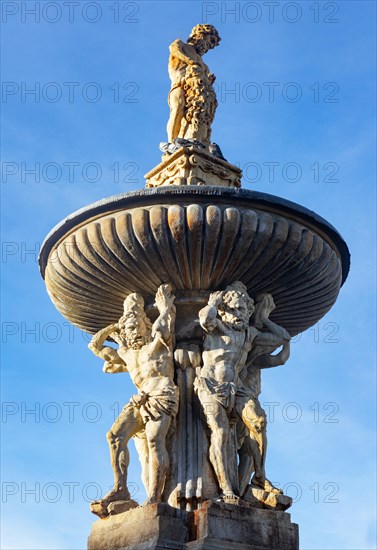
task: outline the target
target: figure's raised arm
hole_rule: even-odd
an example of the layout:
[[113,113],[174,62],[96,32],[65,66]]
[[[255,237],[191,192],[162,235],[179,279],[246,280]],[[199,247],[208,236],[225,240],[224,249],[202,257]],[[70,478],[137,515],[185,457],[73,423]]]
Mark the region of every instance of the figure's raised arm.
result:
[[95,334],[92,338],[91,342],[88,344],[88,348],[96,355],[101,358],[104,359],[103,355],[105,347],[104,348],[104,343],[111,333],[118,332],[119,328],[117,322],[116,324],[112,324],[102,329]]
[[199,311],[199,321],[202,328],[207,332],[211,332],[217,328],[221,328],[222,324],[218,317],[218,307],[222,300],[224,295],[224,291],[218,291],[210,294],[207,305]]
[[290,354],[290,341],[285,342],[280,352],[274,355],[267,353],[257,357],[254,363],[254,366],[261,369],[264,368],[270,368],[282,365],[286,363],[289,358]]
[[255,340],[255,344],[278,347],[291,340],[291,336],[286,329],[270,320],[269,316],[276,307],[273,299],[270,294],[264,294],[257,302],[255,310],[254,325],[259,329],[263,329],[259,333]]
[[91,341],[88,345],[88,348],[97,356],[105,361],[103,368],[104,372],[109,373],[127,372],[127,367],[124,361],[119,356],[116,350],[109,346],[103,346],[106,340],[110,335],[117,336],[119,329],[118,324],[112,324],[97,332],[93,337]]
[[152,327],[152,334],[159,333],[164,342],[168,345],[172,343],[174,334],[175,326],[176,308],[174,304],[175,297],[172,292],[172,288],[170,284],[163,284],[158,288],[155,299],[155,303],[159,311],[159,315]]

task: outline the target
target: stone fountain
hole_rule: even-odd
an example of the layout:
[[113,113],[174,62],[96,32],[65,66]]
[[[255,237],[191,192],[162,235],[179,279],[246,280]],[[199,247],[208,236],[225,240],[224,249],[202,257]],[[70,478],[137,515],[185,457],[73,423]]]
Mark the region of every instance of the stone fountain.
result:
[[[259,402],[261,369],[285,364],[289,356],[290,338],[317,323],[332,307],[349,271],[349,251],[341,236],[327,221],[304,207],[278,197],[241,188],[242,172],[224,158],[218,145],[211,143],[211,127],[217,104],[213,87],[214,77],[201,57],[220,42],[219,34],[211,25],[196,25],[186,43],[178,39],[170,45],[169,73],[172,81],[169,102],[168,142],[159,144],[163,154],[161,163],[146,175],[146,189],[110,197],[79,210],[57,225],[45,240],[40,253],[40,266],[51,301],[68,321],[93,335],[89,348],[103,360],[105,373],[128,372],[137,390],[107,434],[114,473],[114,489],[90,507],[99,518],[93,526],[88,545],[89,550],[205,549],[212,550],[298,550],[298,529],[286,511],[293,501],[270,483],[265,474],[266,438],[266,416]],[[148,497],[141,507],[131,498],[127,488],[128,442],[133,437],[142,464],[142,478]]]

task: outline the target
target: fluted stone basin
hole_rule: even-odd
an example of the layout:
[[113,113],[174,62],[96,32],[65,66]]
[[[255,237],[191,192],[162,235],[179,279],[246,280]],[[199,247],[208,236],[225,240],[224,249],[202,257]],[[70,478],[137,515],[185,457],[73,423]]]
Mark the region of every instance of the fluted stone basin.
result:
[[241,189],[200,186],[173,186],[122,194],[99,201],[72,214],[53,229],[44,242],[40,255],[40,269],[53,303],[65,318],[82,329],[92,333],[118,320],[122,313],[123,300],[130,292],[140,292],[150,302],[161,283],[170,282],[175,286],[178,303],[191,295],[199,296],[210,290],[221,289],[234,280],[244,281],[252,298],[262,291],[272,293],[277,307],[270,318],[284,327],[293,335],[303,331],[321,319],[335,302],[340,288],[347,276],[349,268],[349,252],[341,236],[329,223],[311,211],[296,204],[271,195]]

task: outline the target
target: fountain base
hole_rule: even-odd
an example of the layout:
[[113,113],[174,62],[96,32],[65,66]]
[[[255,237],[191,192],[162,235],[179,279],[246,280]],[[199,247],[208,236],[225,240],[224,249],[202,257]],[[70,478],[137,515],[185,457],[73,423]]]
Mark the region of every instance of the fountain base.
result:
[[298,525],[291,522],[290,514],[282,511],[270,511],[242,505],[233,505],[222,502],[206,501],[200,509],[190,512],[171,507],[166,504],[155,504],[138,508],[112,516],[105,520],[98,520],[93,526],[88,542],[88,550],[299,550]]

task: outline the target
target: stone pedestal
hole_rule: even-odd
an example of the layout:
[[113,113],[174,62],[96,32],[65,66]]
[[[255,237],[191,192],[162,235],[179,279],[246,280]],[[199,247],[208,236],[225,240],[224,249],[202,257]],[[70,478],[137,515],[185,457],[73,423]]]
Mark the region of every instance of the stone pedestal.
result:
[[200,509],[190,512],[171,507],[165,504],[157,504],[146,507],[140,507],[94,523],[88,543],[88,550],[234,550],[298,550],[298,526],[290,521],[290,514],[284,512],[264,510],[241,505],[235,505],[218,502],[206,501]]
[[145,175],[147,188],[171,185],[214,185],[224,187],[241,187],[241,182],[242,172],[238,167],[212,155],[207,152],[195,147],[183,147],[170,155],[164,155],[162,162]]
[[185,544],[188,539],[188,528],[187,513],[181,510],[173,508],[166,504],[155,504],[150,506],[136,508],[132,510],[112,516],[106,519],[100,519],[93,524],[91,533],[88,540],[88,550],[181,550],[185,548]]
[[202,508],[193,512],[193,521],[194,527],[191,531],[195,538],[186,544],[185,549],[190,550],[293,550],[298,550],[299,546],[298,525],[290,522],[290,514],[284,512],[265,510],[244,506],[238,506],[222,503],[206,501]]

